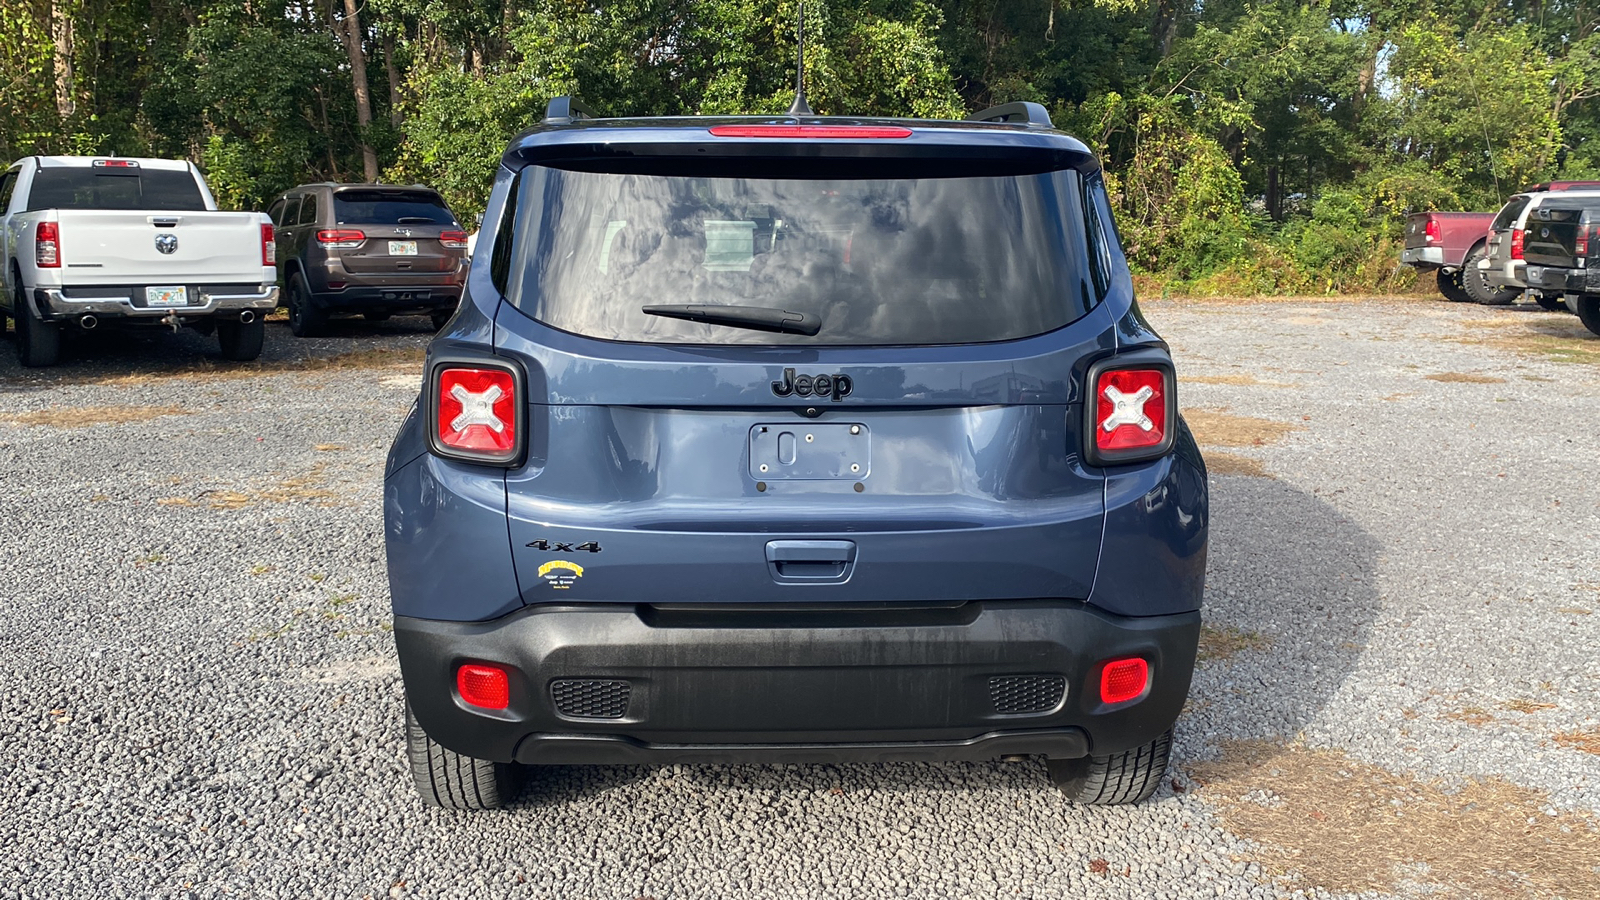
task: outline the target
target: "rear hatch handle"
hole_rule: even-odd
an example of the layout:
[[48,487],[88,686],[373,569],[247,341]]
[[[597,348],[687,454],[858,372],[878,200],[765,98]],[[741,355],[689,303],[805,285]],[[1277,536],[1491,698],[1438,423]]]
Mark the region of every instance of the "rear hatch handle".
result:
[[843,583],[850,577],[856,558],[856,545],[854,541],[834,540],[779,540],[766,542],[766,556],[769,570],[775,582],[798,584],[822,584]]

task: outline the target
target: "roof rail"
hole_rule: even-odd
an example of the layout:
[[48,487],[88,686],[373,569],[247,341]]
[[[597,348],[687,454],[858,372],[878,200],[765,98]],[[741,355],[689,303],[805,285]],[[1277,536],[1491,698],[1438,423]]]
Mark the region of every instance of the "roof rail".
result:
[[590,108],[585,105],[575,96],[563,95],[551,99],[548,104],[544,124],[549,125],[561,125],[568,124],[578,119],[591,119],[599,117]]
[[1040,103],[1030,102],[1012,102],[988,108],[968,117],[967,121],[1011,123],[1010,122],[1053,128],[1053,124],[1046,109]]

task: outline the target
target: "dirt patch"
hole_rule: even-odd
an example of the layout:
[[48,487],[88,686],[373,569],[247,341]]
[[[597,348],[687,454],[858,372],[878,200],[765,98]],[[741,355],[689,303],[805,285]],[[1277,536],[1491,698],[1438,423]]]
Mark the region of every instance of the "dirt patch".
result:
[[1591,754],[1600,755],[1600,728],[1582,731],[1573,731],[1556,734],[1553,738],[1556,744]]
[[1263,868],[1299,889],[1320,888],[1335,892],[1393,891],[1401,881],[1431,882],[1443,888],[1443,895],[1507,898],[1600,897],[1600,825],[1591,814],[1563,811],[1548,815],[1549,801],[1545,794],[1498,779],[1472,780],[1453,790],[1352,761],[1340,753],[1256,742],[1226,744],[1222,760],[1194,765],[1192,772],[1204,795],[1219,805],[1221,820],[1230,831],[1261,846]]
[[1475,706],[1468,706],[1457,710],[1453,710],[1444,714],[1445,718],[1475,726],[1482,726],[1495,721],[1495,717],[1483,708]]
[[1497,384],[1506,383],[1506,379],[1498,377],[1471,373],[1448,372],[1425,375],[1426,380],[1448,383]]
[[19,425],[67,428],[106,424],[124,424],[148,421],[165,416],[185,415],[189,412],[174,406],[154,407],[105,406],[101,407],[66,407],[4,416],[0,419]]
[[1221,451],[1207,450],[1204,454],[1208,475],[1217,476],[1239,476],[1269,478],[1274,477],[1265,470],[1263,463],[1255,458]]
[[239,509],[263,503],[301,503],[325,507],[338,506],[342,496],[337,492],[320,486],[325,480],[326,463],[319,463],[307,473],[284,480],[263,488],[240,491],[217,489],[205,490],[191,497],[167,497],[156,500],[159,505],[194,507],[203,505],[215,509]]
[[1243,651],[1263,649],[1269,645],[1269,639],[1258,633],[1239,630],[1230,626],[1213,627],[1202,625],[1199,641],[1198,660],[1202,662],[1228,659]]
[[1504,704],[1505,709],[1526,714],[1530,714],[1544,710],[1557,708],[1557,704],[1522,698],[1516,698]]
[[177,367],[86,379],[75,383],[115,386],[129,386],[153,383],[173,379],[204,383],[252,379],[265,375],[336,370],[357,370],[408,369],[421,367],[427,351],[420,347],[377,348],[347,352],[328,357],[309,357],[287,360],[271,360],[237,364],[203,360]]
[[1234,415],[1224,410],[1193,409],[1183,411],[1183,417],[1195,434],[1197,441],[1204,446],[1227,447],[1243,447],[1262,446],[1276,442],[1292,431],[1298,430],[1299,426],[1289,423],[1251,416]]

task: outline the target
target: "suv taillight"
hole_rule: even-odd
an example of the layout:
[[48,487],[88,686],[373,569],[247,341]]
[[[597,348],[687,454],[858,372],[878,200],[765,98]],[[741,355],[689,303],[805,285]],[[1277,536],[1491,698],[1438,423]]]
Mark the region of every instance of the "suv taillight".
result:
[[1088,462],[1097,465],[1115,465],[1154,458],[1167,452],[1173,444],[1176,415],[1173,369],[1165,361],[1119,360],[1114,358],[1090,368],[1089,379],[1094,395],[1085,405],[1090,414],[1087,423],[1093,434],[1087,442]]
[[439,455],[485,464],[510,466],[516,463],[525,442],[526,412],[521,380],[517,370],[497,363],[447,361],[436,364],[429,381],[429,436],[432,449]]
[[358,247],[367,239],[363,231],[356,229],[329,229],[316,231],[315,238],[320,245],[327,248],[349,248]]
[[1430,218],[1427,222],[1425,228],[1425,242],[1434,243],[1442,240],[1442,230],[1439,221]]
[[463,231],[443,231],[438,238],[443,247],[453,249],[466,249],[468,245],[467,241],[468,237],[467,233]]
[[276,265],[276,254],[274,226],[269,223],[261,224],[262,261],[263,267],[271,267]]
[[1600,240],[1600,229],[1592,228],[1580,228],[1575,244],[1575,256],[1584,257],[1589,256],[1590,241]]
[[1511,233],[1510,254],[1510,258],[1514,260],[1520,260],[1524,259],[1524,230],[1520,228],[1514,228]]
[[36,224],[35,241],[36,265],[41,268],[60,268],[61,262],[58,224],[54,222],[40,222]]

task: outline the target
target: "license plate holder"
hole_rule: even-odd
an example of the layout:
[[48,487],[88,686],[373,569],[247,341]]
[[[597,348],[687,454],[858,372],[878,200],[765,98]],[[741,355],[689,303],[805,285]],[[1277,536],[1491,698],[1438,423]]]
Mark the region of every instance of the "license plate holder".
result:
[[418,256],[418,244],[416,240],[404,241],[390,240],[388,244],[389,255],[394,256]]
[[145,288],[145,304],[147,308],[169,308],[184,307],[189,305],[186,286],[151,286]]
[[805,480],[861,480],[869,475],[871,462],[870,429],[859,423],[793,424],[762,423],[753,426],[749,434],[750,476],[760,481]]

